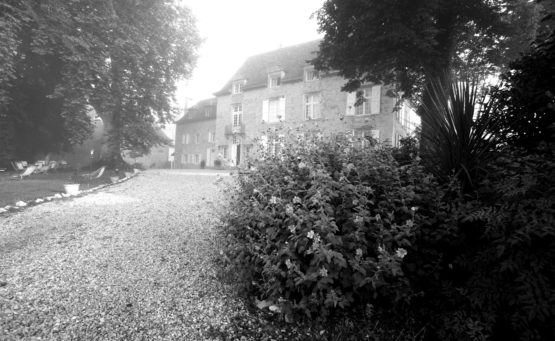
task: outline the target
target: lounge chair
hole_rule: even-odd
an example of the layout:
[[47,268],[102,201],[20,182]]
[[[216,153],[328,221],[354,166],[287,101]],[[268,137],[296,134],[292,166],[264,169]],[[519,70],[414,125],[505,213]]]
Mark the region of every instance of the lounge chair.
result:
[[14,170],[17,171],[21,172],[25,170],[26,168],[26,166],[24,166],[22,161],[13,161],[15,162],[10,162]]
[[106,166],[103,166],[101,167],[95,171],[94,172],[81,175],[84,178],[88,180],[96,179],[101,177],[103,174],[106,168]]
[[19,177],[21,181],[24,177],[27,177],[34,173],[37,168],[36,166],[32,165],[28,167],[27,167],[23,172],[17,175],[12,176],[12,178],[16,178]]

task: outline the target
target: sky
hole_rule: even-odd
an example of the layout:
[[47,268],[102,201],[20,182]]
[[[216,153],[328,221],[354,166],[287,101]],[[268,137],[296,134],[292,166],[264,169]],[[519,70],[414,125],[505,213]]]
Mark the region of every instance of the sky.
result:
[[213,93],[221,89],[248,57],[283,47],[317,39],[323,36],[317,32],[317,18],[310,19],[311,15],[321,7],[325,0],[181,0],[184,4],[190,8],[197,21],[197,28],[204,41],[199,50],[199,58],[191,79],[180,82],[178,91],[176,95],[178,104],[181,108],[190,107],[200,100],[213,97]]

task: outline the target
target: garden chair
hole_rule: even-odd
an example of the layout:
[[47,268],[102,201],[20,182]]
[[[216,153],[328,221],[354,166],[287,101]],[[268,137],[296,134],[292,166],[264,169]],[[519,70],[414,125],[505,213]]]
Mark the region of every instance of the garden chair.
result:
[[25,170],[26,166],[24,166],[22,161],[13,161],[15,162],[10,162],[12,166],[15,171],[19,171],[20,172]]
[[32,174],[34,173],[37,168],[37,167],[33,165],[28,167],[27,167],[23,172],[17,175],[13,176],[12,177],[12,178],[16,178],[19,177],[22,181],[24,177],[28,177]]
[[106,168],[106,166],[103,166],[101,167],[95,171],[94,172],[81,175],[84,178],[88,180],[96,179],[100,178],[103,174]]

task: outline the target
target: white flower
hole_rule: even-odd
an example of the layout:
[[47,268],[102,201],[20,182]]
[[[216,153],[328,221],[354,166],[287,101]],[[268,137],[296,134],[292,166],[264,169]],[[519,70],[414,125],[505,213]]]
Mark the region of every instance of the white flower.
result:
[[410,227],[411,229],[414,225],[414,222],[411,220],[407,220],[406,222],[406,226]]
[[417,211],[418,209],[419,208],[414,206],[412,207],[411,208],[412,211]]
[[278,198],[277,198],[274,196],[272,196],[269,201],[270,204],[277,204],[278,202]]
[[360,224],[364,222],[364,219],[363,218],[359,216],[355,216],[354,221],[356,224]]
[[294,233],[296,229],[296,226],[292,225],[288,226],[289,231],[292,233]]
[[327,269],[326,269],[323,267],[322,267],[319,272],[320,276],[325,277],[329,276],[328,275],[328,273]]
[[380,253],[384,252],[384,248],[380,245],[379,247],[378,245],[378,250]]
[[298,164],[298,168],[306,168],[306,164],[303,162],[301,162]]
[[292,205],[288,204],[287,206],[286,204],[286,212],[288,215],[292,215],[294,213],[294,209]]
[[362,257],[363,253],[363,251],[359,248],[356,249],[356,254],[357,258],[358,258]]
[[307,237],[310,239],[313,239],[315,235],[314,231],[310,230],[312,231],[310,231],[307,233]]
[[302,200],[297,196],[296,195],[293,199],[293,203],[296,204],[301,204],[302,202]]
[[407,255],[407,251],[406,250],[402,248],[398,248],[396,251],[395,255],[400,258],[402,259]]
[[380,221],[381,219],[381,217],[379,213],[378,214],[377,213],[375,217],[376,221]]

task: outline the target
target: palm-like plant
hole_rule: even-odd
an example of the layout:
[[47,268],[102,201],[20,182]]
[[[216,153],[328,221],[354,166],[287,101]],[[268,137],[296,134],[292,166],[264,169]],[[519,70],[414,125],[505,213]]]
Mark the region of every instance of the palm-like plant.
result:
[[480,94],[478,84],[468,81],[458,81],[448,75],[431,81],[424,92],[426,97],[422,99],[420,110],[423,128],[422,133],[422,153],[432,172],[443,179],[454,175],[461,181],[466,189],[473,189],[475,184],[484,168],[482,166],[494,156],[495,147],[500,143],[495,132],[500,122],[496,114],[496,103],[488,93]]

